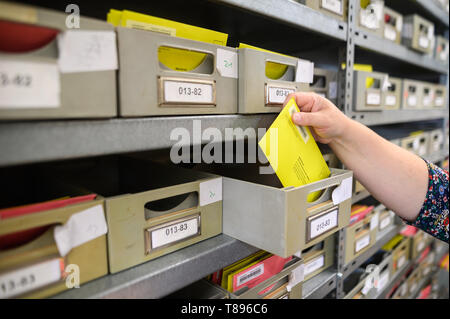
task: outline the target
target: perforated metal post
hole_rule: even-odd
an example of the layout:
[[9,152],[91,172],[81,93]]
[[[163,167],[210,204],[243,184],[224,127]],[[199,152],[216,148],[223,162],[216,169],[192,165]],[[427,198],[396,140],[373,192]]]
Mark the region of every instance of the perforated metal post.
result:
[[[349,115],[353,104],[353,74],[354,54],[355,48],[353,35],[354,35],[356,7],[356,0],[348,0],[348,13],[347,40],[345,49],[340,50],[339,67],[341,67],[342,63],[345,63],[346,68],[340,72],[341,93],[339,95],[339,104],[344,112]],[[345,230],[341,229],[338,234],[337,249],[337,254],[336,258],[337,262],[337,273],[336,298],[341,300],[344,296],[343,281],[345,248]],[[345,87],[341,87],[343,83]]]

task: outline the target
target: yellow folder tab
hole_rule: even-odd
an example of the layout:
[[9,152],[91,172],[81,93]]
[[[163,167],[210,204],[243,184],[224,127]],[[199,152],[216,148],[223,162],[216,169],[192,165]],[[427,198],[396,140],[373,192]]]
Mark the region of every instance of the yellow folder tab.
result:
[[399,234],[394,237],[387,243],[382,247],[382,250],[389,251],[390,251],[405,237]]
[[241,269],[246,265],[260,259],[269,254],[268,252],[264,251],[259,251],[255,253],[224,268],[223,269],[221,285],[223,288],[227,289],[228,283],[228,276],[235,271],[239,269]]
[[[373,72],[373,67],[372,65],[364,64],[354,64],[353,69],[357,71],[369,72]],[[371,77],[367,77],[366,80],[366,88],[371,88],[374,83],[374,79]],[[346,64],[344,63],[342,63],[341,67],[344,71],[346,67]]]
[[[225,46],[227,42],[228,34],[207,29],[186,24],[170,20],[139,13],[127,10],[119,11],[112,8],[107,16],[107,21],[113,25],[162,33],[168,35],[173,36]],[[185,72],[192,71],[203,63],[207,55],[206,53],[198,52],[187,49],[167,47],[165,46],[158,49],[158,57],[160,62],[167,67],[173,70]]]
[[[288,68],[288,66],[287,65],[269,61],[266,62],[266,66],[265,73],[267,78],[275,80],[280,78],[284,75]],[[240,43],[238,48],[240,49],[244,48],[248,48],[260,51],[287,56],[287,55],[282,54],[264,49],[246,44],[242,43]]]
[[[292,186],[297,187],[321,180],[330,176],[330,171],[308,127],[302,127],[295,125],[292,121],[292,114],[300,111],[293,98],[283,109],[259,142],[261,148],[284,187]],[[314,192],[308,195],[308,201],[313,201],[317,199],[321,192]]]
[[420,130],[412,132],[411,131],[410,136],[416,136],[424,133],[424,131],[423,130]]

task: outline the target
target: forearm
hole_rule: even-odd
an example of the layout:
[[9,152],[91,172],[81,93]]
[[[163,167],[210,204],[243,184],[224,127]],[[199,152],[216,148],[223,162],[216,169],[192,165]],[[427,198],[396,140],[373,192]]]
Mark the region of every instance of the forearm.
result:
[[391,143],[360,123],[349,119],[342,134],[331,142],[330,146],[346,167],[352,170],[356,179],[380,202],[403,218],[412,221],[417,217],[425,199],[428,186],[428,172],[426,164],[421,158]]

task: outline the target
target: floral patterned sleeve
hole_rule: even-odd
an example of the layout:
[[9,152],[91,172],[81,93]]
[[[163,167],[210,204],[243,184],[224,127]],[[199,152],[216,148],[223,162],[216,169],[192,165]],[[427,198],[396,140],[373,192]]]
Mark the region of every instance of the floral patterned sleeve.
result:
[[428,190],[425,200],[417,219],[413,222],[404,221],[408,224],[419,228],[437,238],[448,243],[449,239],[449,173],[433,164],[427,161],[426,162],[427,164],[429,177]]

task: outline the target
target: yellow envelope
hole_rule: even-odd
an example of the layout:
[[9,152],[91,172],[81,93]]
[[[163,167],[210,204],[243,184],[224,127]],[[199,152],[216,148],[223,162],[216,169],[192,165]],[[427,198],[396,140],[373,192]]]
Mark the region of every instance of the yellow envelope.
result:
[[[283,109],[259,142],[261,148],[284,187],[292,186],[296,187],[304,185],[324,179],[330,176],[330,171],[308,127],[299,127],[292,122],[292,114],[300,111],[293,98]],[[308,201],[313,201],[317,199],[321,192],[319,191],[308,194]]]

